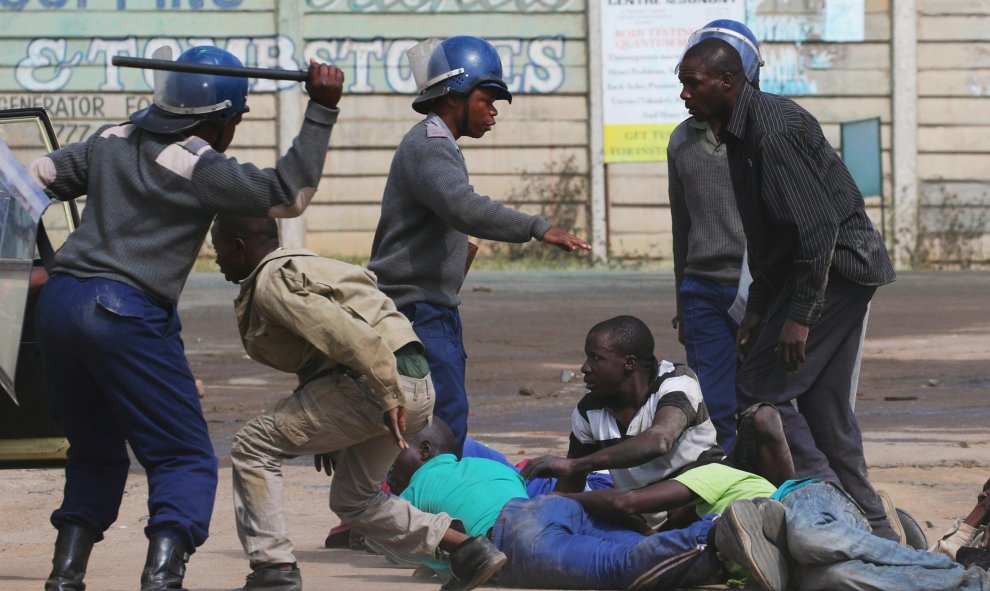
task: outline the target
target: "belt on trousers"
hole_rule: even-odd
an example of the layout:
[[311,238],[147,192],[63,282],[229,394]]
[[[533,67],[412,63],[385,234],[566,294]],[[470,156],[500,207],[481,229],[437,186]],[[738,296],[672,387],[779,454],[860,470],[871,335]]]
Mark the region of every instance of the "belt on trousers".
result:
[[339,364],[333,367],[324,369],[308,376],[305,381],[301,381],[297,389],[303,387],[309,383],[318,379],[338,375],[347,375],[355,379],[359,378],[363,375],[343,364]]

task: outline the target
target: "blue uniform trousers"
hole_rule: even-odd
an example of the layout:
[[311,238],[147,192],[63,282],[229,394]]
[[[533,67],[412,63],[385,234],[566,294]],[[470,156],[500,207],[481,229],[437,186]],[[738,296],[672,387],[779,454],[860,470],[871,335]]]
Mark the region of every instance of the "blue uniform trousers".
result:
[[436,393],[434,413],[449,425],[455,437],[457,457],[461,457],[467,431],[468,401],[465,386],[466,355],[463,345],[462,323],[457,309],[419,302],[402,307],[400,311],[412,322],[414,330],[425,347],[425,353]]
[[512,499],[504,506],[493,529],[492,541],[507,557],[507,563],[496,577],[500,585],[562,589],[675,589],[703,584],[720,571],[721,565],[709,540],[714,524],[710,515],[686,528],[646,536],[618,527],[587,513],[576,500],[556,496],[543,496],[532,499]]
[[130,464],[125,442],[146,471],[149,487],[147,535],[162,534],[179,539],[193,549],[207,539],[217,483],[217,465],[193,377],[188,365],[180,335],[181,324],[174,304],[162,304],[126,284],[102,278],[79,279],[65,274],[54,274],[42,291],[36,311],[37,333],[45,367],[50,410],[63,427],[70,444],[63,502],[50,518],[55,527],[72,523],[102,534],[116,520]]
[[685,347],[688,365],[698,376],[706,407],[717,431],[717,441],[726,453],[730,453],[735,443],[736,433],[736,371],[737,367],[736,336],[738,326],[728,312],[737,294],[737,285],[722,285],[713,281],[687,275],[683,277],[679,291],[684,327]]

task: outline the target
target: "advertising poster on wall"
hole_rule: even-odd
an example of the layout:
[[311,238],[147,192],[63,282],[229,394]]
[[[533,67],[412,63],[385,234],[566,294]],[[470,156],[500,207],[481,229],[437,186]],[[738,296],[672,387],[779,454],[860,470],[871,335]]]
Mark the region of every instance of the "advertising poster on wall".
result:
[[681,0],[602,0],[602,37],[604,157],[606,163],[659,161],[666,159],[666,149],[670,133],[688,115],[679,97],[680,85],[674,72],[690,33],[712,20],[726,18],[743,21],[745,17],[745,0],[727,0],[715,3],[697,3]]

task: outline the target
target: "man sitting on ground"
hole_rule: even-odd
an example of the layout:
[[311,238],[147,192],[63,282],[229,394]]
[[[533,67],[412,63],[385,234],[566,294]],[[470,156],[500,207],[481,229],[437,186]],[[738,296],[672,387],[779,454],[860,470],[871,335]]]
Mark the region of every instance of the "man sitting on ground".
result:
[[[713,516],[733,500],[770,495],[776,487],[760,477],[719,464],[711,464],[685,472],[673,480],[657,483],[639,491],[598,490],[566,498],[557,494],[528,499],[522,478],[508,466],[485,458],[456,458],[452,433],[441,420],[434,418],[433,424],[409,439],[410,447],[400,453],[392,472],[392,483],[401,496],[423,511],[443,511],[462,521],[469,535],[488,535],[509,559],[498,575],[499,584],[524,587],[590,589],[677,588],[725,580],[726,576],[712,542],[715,524]],[[635,513],[662,511],[697,502],[697,517],[686,528],[655,533]],[[624,511],[608,502],[634,492],[641,493]],[[641,531],[634,531],[616,524],[620,521]],[[611,518],[606,520],[593,513],[605,513]]]
[[[587,335],[585,347],[586,360],[581,369],[589,392],[578,404],[572,415],[572,430],[567,458],[544,456],[531,460],[522,472],[523,477],[554,476],[558,477],[557,492],[580,492],[589,471],[608,469],[617,488],[635,489],[670,478],[692,467],[722,461],[724,456],[716,441],[716,431],[705,406],[698,380],[689,368],[654,358],[654,340],[648,326],[633,316],[619,316],[595,325]],[[793,467],[777,411],[770,404],[749,409],[741,418],[740,431],[746,431],[748,440],[736,445],[734,464],[763,475],[776,485],[793,476]],[[753,444],[758,440],[760,444],[759,454]]]

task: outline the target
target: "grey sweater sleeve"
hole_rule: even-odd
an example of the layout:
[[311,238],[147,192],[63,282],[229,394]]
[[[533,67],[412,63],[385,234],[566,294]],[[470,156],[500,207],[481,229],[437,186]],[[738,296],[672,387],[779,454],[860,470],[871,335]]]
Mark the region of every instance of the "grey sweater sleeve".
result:
[[235,159],[210,150],[203,153],[193,172],[192,187],[202,205],[214,211],[236,213],[247,216],[293,217],[301,214],[311,201],[321,176],[331,132],[339,111],[310,102],[305,113],[303,124],[290,149],[277,162],[274,168],[261,169],[250,163],[240,163]]
[[426,153],[417,162],[422,168],[417,174],[409,175],[418,185],[415,192],[421,202],[451,227],[465,234],[484,239],[522,243],[534,238],[541,239],[552,224],[548,220],[512,209],[476,192],[469,182],[462,156],[454,145],[446,137],[426,138],[423,148]]
[[50,198],[63,201],[77,198],[86,194],[89,180],[89,157],[92,145],[100,139],[102,131],[113,125],[104,125],[85,141],[69,144],[50,154],[37,159],[30,166],[30,172]]

